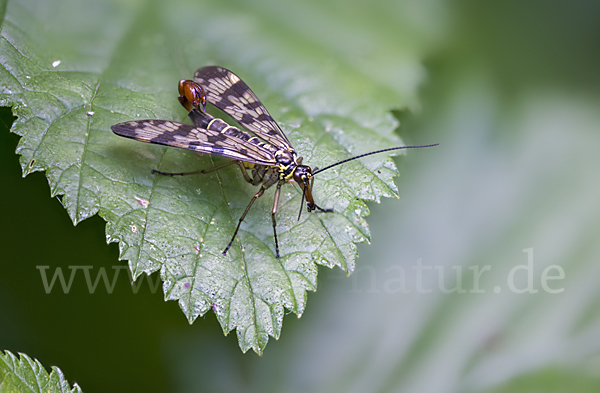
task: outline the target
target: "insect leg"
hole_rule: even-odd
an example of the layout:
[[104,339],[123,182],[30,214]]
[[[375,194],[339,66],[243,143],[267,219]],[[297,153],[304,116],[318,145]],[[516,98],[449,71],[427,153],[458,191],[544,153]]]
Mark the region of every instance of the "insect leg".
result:
[[[238,160],[238,163],[245,181],[253,185],[259,185],[265,181],[265,176],[267,175],[267,171],[264,166],[258,165],[253,166],[253,173],[252,177],[248,174],[247,170],[250,169],[245,166],[244,162]],[[270,182],[266,188],[268,188],[276,182],[276,180]]]
[[[322,212],[333,212],[333,210],[332,208],[328,209],[324,209],[320,207],[313,202],[312,205],[313,205],[313,209],[316,208]],[[311,177],[310,181],[311,179],[310,189],[312,189],[314,184],[314,177]]]
[[239,220],[236,228],[230,242],[224,250],[222,255],[226,255],[227,252],[233,243],[241,225],[243,221],[249,210],[255,201],[257,199],[261,196],[262,196],[265,190],[264,184],[260,190],[256,193],[246,208]]
[[333,212],[333,209],[332,208],[328,209],[324,209],[315,204],[313,206],[322,212]]
[[153,170],[152,173],[157,173],[162,175],[175,176],[180,176],[198,174],[204,174],[209,173],[238,162],[237,160],[233,160],[226,163],[219,165],[215,167],[196,171],[188,172],[175,173],[169,172],[164,172],[157,170]]
[[241,170],[242,174],[244,178],[247,182],[252,184],[253,182],[252,178],[249,176],[247,170],[242,161],[238,161],[238,164]]
[[280,257],[278,243],[276,229],[276,221],[275,216],[277,212],[278,204],[280,193],[280,191],[282,183],[280,181],[277,185],[277,186],[274,198],[274,204],[272,210],[272,221],[274,234],[276,253],[276,257],[278,258]]

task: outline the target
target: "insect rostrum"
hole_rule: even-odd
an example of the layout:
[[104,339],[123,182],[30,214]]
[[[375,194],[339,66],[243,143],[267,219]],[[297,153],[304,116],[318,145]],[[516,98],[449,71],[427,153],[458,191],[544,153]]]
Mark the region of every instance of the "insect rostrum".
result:
[[[194,126],[163,120],[139,120],[116,124],[111,127],[114,133],[141,141],[177,147],[199,152],[231,158],[232,160],[216,167],[193,172],[171,173],[156,171],[152,172],[164,175],[204,174],[232,164],[238,165],[246,181],[260,188],[251,200],[239,220],[230,242],[223,251],[225,255],[233,242],[246,215],[253,204],[270,186],[276,186],[273,207],[271,212],[276,256],[280,257],[276,226],[276,218],[281,186],[289,182],[296,182],[302,190],[301,209],[305,199],[308,212],[317,210],[330,213],[334,210],[322,208],[315,203],[312,193],[314,176],[318,173],[351,160],[382,152],[403,149],[436,146],[402,146],[372,152],[353,157],[314,171],[308,166],[302,164],[302,157],[299,157],[283,132],[253,92],[237,75],[222,67],[209,66],[197,70],[194,75],[194,81],[184,80],[179,82],[179,101],[188,111]],[[205,112],[207,101],[226,113],[238,122],[246,131],[241,130]]]

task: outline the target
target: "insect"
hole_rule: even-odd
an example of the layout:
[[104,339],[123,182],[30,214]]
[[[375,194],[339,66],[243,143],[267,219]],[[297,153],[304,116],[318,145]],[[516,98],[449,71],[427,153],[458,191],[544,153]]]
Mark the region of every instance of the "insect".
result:
[[[281,187],[286,183],[296,182],[300,187],[302,194],[299,219],[305,199],[308,212],[316,210],[333,213],[333,209],[322,208],[315,203],[312,192],[315,175],[338,165],[363,157],[384,152],[403,149],[431,147],[438,145],[408,146],[396,147],[375,151],[349,158],[320,169],[304,165],[284,133],[251,89],[234,73],[224,68],[216,66],[208,66],[197,70],[194,75],[194,81],[184,80],[179,82],[179,101],[188,111],[194,126],[163,120],[138,120],[116,124],[111,127],[115,134],[140,141],[182,148],[201,153],[211,154],[231,158],[229,162],[210,168],[192,172],[171,173],[154,170],[153,173],[172,176],[194,174],[205,174],[230,165],[238,165],[245,180],[253,185],[260,187],[247,206],[238,223],[230,241],[222,253],[225,255],[233,243],[243,221],[254,202],[270,187],[276,186],[273,206],[271,212],[276,258],[280,257],[276,226],[276,217]],[[246,131],[241,130],[205,112],[207,101],[229,115],[241,125]]]

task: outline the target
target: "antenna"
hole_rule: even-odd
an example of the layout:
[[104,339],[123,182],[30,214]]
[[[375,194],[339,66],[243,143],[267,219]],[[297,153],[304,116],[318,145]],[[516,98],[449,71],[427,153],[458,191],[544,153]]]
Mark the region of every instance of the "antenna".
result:
[[364,157],[384,152],[404,149],[423,148],[438,146],[439,143],[435,144],[426,145],[410,146],[404,146],[384,149],[363,154],[350,158],[343,160],[323,168],[317,170],[312,173],[312,176],[331,168],[344,163]]

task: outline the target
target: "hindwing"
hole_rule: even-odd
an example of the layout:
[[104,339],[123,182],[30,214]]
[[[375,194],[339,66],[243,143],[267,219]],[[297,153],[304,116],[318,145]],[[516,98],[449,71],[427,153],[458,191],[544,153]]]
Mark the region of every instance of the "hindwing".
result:
[[281,129],[251,89],[234,73],[224,68],[216,66],[207,66],[197,70],[194,75],[194,80],[206,89],[206,100],[235,119],[242,127],[258,136],[272,145],[284,150],[293,151],[292,146]]

